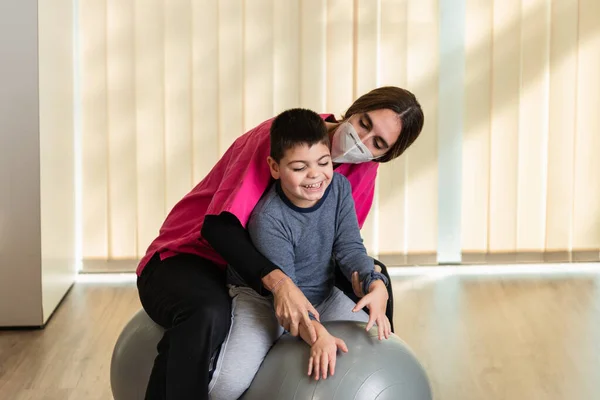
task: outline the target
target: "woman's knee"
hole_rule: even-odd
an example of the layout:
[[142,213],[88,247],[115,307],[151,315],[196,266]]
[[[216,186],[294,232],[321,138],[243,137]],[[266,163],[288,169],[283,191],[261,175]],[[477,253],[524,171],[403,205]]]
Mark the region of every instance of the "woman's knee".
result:
[[199,332],[204,330],[224,337],[229,329],[231,321],[231,303],[229,300],[228,304],[200,303],[196,304],[191,304],[184,307],[174,316],[173,327],[185,324],[191,330]]

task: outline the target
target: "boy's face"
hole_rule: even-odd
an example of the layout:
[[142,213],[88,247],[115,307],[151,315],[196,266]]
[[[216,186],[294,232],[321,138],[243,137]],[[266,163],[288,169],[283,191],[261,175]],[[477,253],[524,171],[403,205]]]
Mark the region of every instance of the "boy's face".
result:
[[314,206],[323,195],[331,180],[333,173],[333,168],[329,148],[321,142],[310,147],[305,144],[299,145],[287,150],[279,163],[269,157],[268,161],[273,178],[280,179],[282,188],[284,193],[293,204],[299,207],[305,208]]

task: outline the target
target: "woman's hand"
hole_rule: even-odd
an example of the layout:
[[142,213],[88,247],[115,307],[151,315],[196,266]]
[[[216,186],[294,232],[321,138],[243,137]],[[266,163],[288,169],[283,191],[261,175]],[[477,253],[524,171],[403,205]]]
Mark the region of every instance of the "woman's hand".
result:
[[318,340],[311,346],[308,368],[308,376],[314,375],[315,380],[319,380],[320,375],[323,379],[327,379],[328,372],[332,377],[335,372],[336,361],[337,357],[337,350],[339,349],[344,352],[348,352],[348,348],[343,340],[333,336],[328,333],[321,333]]
[[[359,275],[357,271],[355,271],[352,275],[352,287],[355,295],[360,298],[364,296],[363,285],[361,281],[360,280]],[[375,264],[373,269],[377,272],[381,273],[382,271],[381,267],[379,265]]]
[[384,283],[380,280],[374,280],[369,287],[369,293],[360,300],[353,309],[353,313],[359,311],[366,306],[369,310],[369,319],[366,330],[370,330],[374,323],[377,323],[379,341],[384,338],[388,339],[391,332],[391,325],[386,315],[386,310],[388,298],[389,296]]
[[[277,319],[280,325],[294,336],[298,336],[299,332],[299,325],[301,324],[305,326],[310,336],[311,344],[317,340],[317,334],[308,314],[312,313],[315,319],[319,320],[319,314],[317,311],[291,279],[281,272],[282,271],[276,270],[283,275],[271,289],[274,299],[274,306]],[[276,271],[270,272],[275,273]]]

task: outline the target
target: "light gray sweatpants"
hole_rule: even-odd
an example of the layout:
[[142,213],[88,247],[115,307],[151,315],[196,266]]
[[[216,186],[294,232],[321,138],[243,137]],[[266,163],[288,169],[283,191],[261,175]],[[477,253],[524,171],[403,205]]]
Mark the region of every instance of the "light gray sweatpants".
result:
[[[232,320],[230,330],[222,346],[209,388],[209,397],[213,400],[237,400],[250,385],[269,350],[275,342],[284,332],[276,318],[272,298],[262,297],[251,288],[234,286],[228,290],[232,299]],[[338,320],[348,320],[368,323],[369,316],[362,310],[355,313],[351,311],[356,304],[335,286],[330,296],[316,307],[322,322]]]

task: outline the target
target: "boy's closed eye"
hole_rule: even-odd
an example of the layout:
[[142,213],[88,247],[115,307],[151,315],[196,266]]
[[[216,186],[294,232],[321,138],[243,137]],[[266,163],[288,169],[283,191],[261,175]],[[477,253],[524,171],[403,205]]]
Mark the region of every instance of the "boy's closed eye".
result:
[[[298,172],[300,172],[306,169],[306,166],[299,168],[293,168],[293,171]],[[319,163],[317,164],[321,167],[325,167],[329,165],[329,161],[323,163]]]

